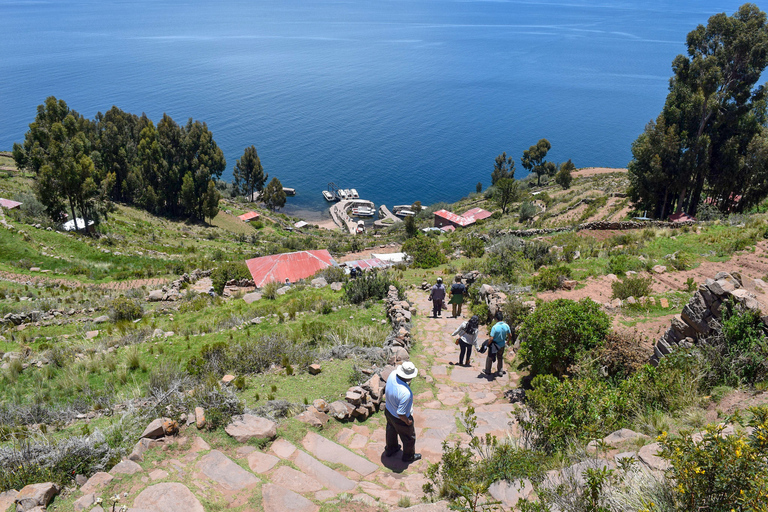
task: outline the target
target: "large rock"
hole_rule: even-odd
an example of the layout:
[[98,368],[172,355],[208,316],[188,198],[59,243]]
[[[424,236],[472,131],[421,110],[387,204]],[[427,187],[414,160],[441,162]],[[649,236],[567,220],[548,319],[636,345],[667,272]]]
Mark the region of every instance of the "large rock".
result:
[[243,300],[248,304],[250,304],[259,300],[262,298],[262,294],[259,292],[253,292],[246,294],[243,296]]
[[109,322],[110,318],[106,315],[102,315],[94,319],[93,322],[94,323],[96,324]]
[[239,442],[244,443],[252,439],[272,439],[276,437],[276,423],[267,419],[248,414],[245,414],[240,417],[233,418],[233,422],[228,425],[225,429],[226,433],[237,440]]
[[31,484],[26,486],[20,490],[16,497],[17,508],[17,512],[26,512],[38,507],[46,507],[59,491],[58,485],[54,483],[48,482],[47,483]]
[[333,291],[338,291],[342,290],[343,286],[343,283],[341,282],[335,282],[330,285],[330,286]]
[[73,508],[75,512],[81,512],[85,510],[89,510],[96,502],[96,495],[92,493],[85,495],[81,497],[73,503]]
[[168,418],[159,418],[152,421],[145,429],[141,437],[144,438],[155,439],[165,437],[165,432],[164,423],[171,420]]
[[110,474],[114,475],[119,474],[131,475],[142,471],[142,467],[134,461],[128,460],[124,460],[117,464],[110,470]]
[[634,431],[629,429],[621,429],[613,432],[604,438],[603,437],[603,442],[609,445],[615,445],[620,444],[624,442],[631,441],[638,439],[650,439],[647,435],[640,433]]
[[658,442],[643,446],[638,452],[638,458],[652,470],[663,471],[670,467],[669,461],[657,455],[661,449],[661,444]]
[[319,277],[320,278],[316,278],[311,281],[312,286],[316,288],[322,288],[328,286],[328,284],[325,278]]
[[15,501],[19,493],[15,489],[11,489],[11,490],[0,493],[0,512],[6,512],[11,506],[15,504]]
[[403,347],[396,346],[390,348],[388,360],[388,364],[394,365],[398,365],[405,361],[410,360],[410,356],[408,350]]
[[147,488],[136,497],[133,504],[134,508],[167,512],[205,512],[204,508],[200,502],[186,486],[180,483],[172,483],[168,482],[154,485]]
[[512,510],[520,499],[527,499],[533,491],[532,483],[528,479],[524,479],[511,482],[504,480],[493,483],[488,490],[490,495],[496,500],[501,502],[503,506]]
[[256,476],[242,468],[218,450],[212,450],[201,459],[197,464],[197,468],[209,478],[229,490],[236,491],[256,486],[260,482]]
[[302,422],[314,427],[321,428],[329,421],[328,415],[318,411],[311,411],[307,410],[296,416],[296,419]]
[[114,477],[110,474],[105,472],[98,472],[91,476],[88,480],[81,488],[83,494],[97,493],[100,491],[113,480]]
[[148,293],[147,300],[150,302],[158,302],[163,300],[164,296],[164,292],[161,290],[153,290]]
[[709,333],[711,329],[707,322],[707,321],[711,314],[706,304],[703,296],[700,292],[696,292],[691,300],[682,310],[681,317],[686,323],[692,327],[699,333],[705,335]]

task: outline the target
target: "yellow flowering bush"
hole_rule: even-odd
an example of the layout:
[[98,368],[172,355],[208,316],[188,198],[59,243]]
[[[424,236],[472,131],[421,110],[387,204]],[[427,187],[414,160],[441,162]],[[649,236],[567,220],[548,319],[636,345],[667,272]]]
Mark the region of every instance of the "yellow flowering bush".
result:
[[704,432],[698,435],[691,435],[688,431],[680,437],[671,437],[664,433],[659,438],[662,447],[661,456],[669,460],[671,465],[667,475],[672,480],[678,495],[678,509],[683,510],[721,512],[768,511],[768,413],[768,407],[750,408],[753,417],[748,424],[751,428],[748,433],[723,434],[724,425],[709,425]]

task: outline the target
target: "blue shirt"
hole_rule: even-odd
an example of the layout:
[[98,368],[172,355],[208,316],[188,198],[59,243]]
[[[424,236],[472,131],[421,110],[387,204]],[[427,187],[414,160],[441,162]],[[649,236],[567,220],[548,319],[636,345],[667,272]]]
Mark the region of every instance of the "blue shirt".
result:
[[505,347],[506,341],[511,334],[511,330],[509,326],[503,321],[498,321],[493,327],[490,332],[490,336],[498,347],[501,348]]
[[392,371],[387,380],[385,391],[385,401],[386,409],[393,415],[397,417],[401,415],[407,417],[412,416],[413,402],[413,392],[407,383],[397,376],[396,372]]

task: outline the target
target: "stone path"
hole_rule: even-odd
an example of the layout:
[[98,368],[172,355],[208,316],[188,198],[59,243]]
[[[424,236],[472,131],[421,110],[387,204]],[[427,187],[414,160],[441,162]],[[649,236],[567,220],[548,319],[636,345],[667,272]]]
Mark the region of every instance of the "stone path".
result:
[[[512,406],[502,393],[518,382],[514,371],[490,381],[481,373],[485,358],[473,353],[471,368],[454,366],[459,353],[451,334],[465,318],[427,318],[422,315],[416,318],[413,332],[416,343],[413,360],[421,372],[414,386],[416,392],[414,414],[417,436],[417,450],[424,460],[408,465],[401,462],[401,452],[390,458],[384,456],[385,422],[383,414],[378,413],[363,423],[347,423],[331,439],[310,430],[298,444],[279,438],[263,451],[251,445],[242,445],[225,453],[211,448],[193,429],[187,431],[188,437],[154,441],[141,466],[115,467],[111,472],[113,479],[102,473],[94,477],[80,489],[84,491],[73,509],[93,511],[94,499],[107,493],[125,493],[128,506],[137,509],[187,512],[211,508],[211,504],[226,504],[225,508],[238,508],[245,510],[317,512],[321,503],[335,502],[341,511],[409,510],[398,505],[408,505],[413,512],[447,512],[447,503],[424,504],[422,486],[427,482],[425,472],[430,462],[440,462],[443,441],[447,439],[465,443],[469,440],[458,419],[470,404],[475,408],[478,421],[477,435],[492,434],[502,439],[515,430]],[[409,298],[421,313],[431,311],[426,291],[411,291]],[[168,450],[167,455],[153,456],[152,450]]]

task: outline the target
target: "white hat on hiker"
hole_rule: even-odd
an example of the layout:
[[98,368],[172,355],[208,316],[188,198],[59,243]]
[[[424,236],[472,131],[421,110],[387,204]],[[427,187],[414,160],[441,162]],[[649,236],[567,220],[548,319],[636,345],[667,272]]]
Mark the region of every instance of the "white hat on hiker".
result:
[[415,378],[418,374],[418,370],[414,364],[410,361],[406,361],[400,365],[396,368],[395,373],[401,378],[405,380],[409,380]]

